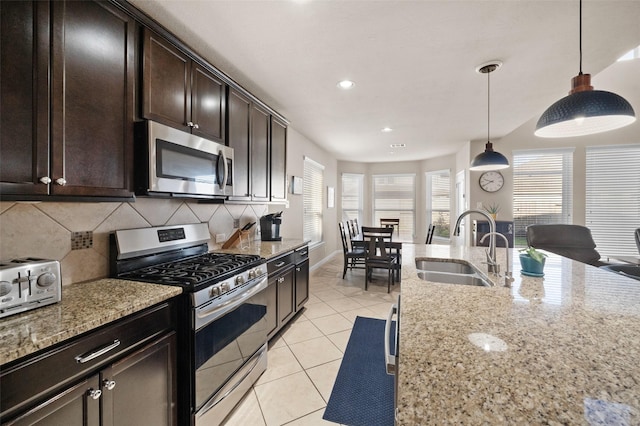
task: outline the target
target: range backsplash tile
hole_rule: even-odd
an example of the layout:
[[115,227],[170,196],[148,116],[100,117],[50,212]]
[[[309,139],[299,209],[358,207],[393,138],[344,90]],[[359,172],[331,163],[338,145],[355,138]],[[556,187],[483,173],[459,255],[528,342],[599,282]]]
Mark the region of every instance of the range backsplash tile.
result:
[[[139,198],[133,203],[68,203],[48,202],[34,203],[0,202],[0,259],[9,259],[28,256],[59,260],[61,264],[62,284],[67,285],[78,282],[107,277],[109,268],[109,235],[113,230],[190,223],[207,222],[212,237],[210,249],[220,248],[221,244],[215,243],[215,234],[225,234],[227,238],[235,231],[233,227],[234,219],[239,219],[241,225],[254,221],[267,212],[267,205],[236,205],[200,204],[194,201],[186,201],[146,198]],[[93,231],[93,248],[71,250],[71,233],[81,231]]]

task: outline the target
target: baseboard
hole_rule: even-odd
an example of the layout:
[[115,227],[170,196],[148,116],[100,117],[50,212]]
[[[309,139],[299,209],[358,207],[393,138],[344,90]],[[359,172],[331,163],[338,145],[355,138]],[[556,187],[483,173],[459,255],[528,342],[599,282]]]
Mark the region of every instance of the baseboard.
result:
[[312,266],[310,267],[310,271],[312,271],[320,267],[331,260],[335,255],[341,253],[341,250],[335,250],[335,251],[318,262]]

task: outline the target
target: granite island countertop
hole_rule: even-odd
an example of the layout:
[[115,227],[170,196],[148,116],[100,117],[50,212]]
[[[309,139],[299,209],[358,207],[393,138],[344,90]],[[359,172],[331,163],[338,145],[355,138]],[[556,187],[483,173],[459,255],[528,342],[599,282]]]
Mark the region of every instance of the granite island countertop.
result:
[[[640,282],[562,257],[549,254],[543,279],[521,276],[517,250],[509,249],[515,279],[511,288],[502,287],[503,280],[495,280],[499,284],[492,288],[426,282],[417,277],[414,259],[421,257],[439,259],[466,259],[486,273],[484,248],[405,244],[403,248],[403,263],[401,293],[397,425],[435,424],[640,424]],[[498,248],[498,261],[504,270],[506,249]]]
[[161,285],[110,278],[62,286],[61,302],[0,319],[0,366],[54,345],[164,301],[183,293],[180,287]]

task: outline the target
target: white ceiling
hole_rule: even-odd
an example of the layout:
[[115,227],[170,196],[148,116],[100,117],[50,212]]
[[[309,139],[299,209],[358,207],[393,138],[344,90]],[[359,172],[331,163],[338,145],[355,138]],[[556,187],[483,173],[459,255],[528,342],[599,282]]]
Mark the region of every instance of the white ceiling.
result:
[[[579,72],[578,25],[578,0],[540,0],[443,0],[401,1],[375,0],[291,0],[129,1],[159,22],[233,79],[288,119],[292,127],[342,160],[377,162],[425,159],[456,152],[468,140],[487,140],[487,76],[474,72],[477,65],[499,58],[504,65],[491,75],[491,140],[498,139],[544,111],[546,107],[568,93],[571,78]],[[583,72],[595,75],[640,43],[640,0],[585,0],[583,4]],[[352,79],[357,85],[349,91],[340,91],[335,85],[342,79]],[[406,143],[406,149],[390,149],[391,143]],[[385,125],[394,128],[392,133],[380,132]]]

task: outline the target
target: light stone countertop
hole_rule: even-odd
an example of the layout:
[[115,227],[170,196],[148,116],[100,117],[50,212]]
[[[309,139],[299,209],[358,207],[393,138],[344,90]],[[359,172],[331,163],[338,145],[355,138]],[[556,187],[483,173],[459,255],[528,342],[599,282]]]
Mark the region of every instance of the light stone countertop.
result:
[[107,278],[98,280],[62,286],[62,300],[58,303],[0,319],[0,366],[61,342],[169,299],[182,293],[182,289],[178,287]]
[[[426,282],[417,277],[414,259],[420,257],[439,259],[466,259],[486,273],[484,248],[404,244],[401,297],[397,425],[437,424],[602,424],[639,425],[640,418],[640,282],[552,254],[547,258],[544,278],[521,277],[517,250],[509,250],[515,263],[513,288],[498,286],[492,288]],[[504,270],[505,248],[498,248],[498,260]]]
[[239,254],[247,254],[258,255],[267,260],[278,256],[282,254],[296,249],[308,244],[308,242],[301,239],[290,239],[284,238],[280,241],[262,241],[258,239],[243,240],[241,243],[234,247],[226,249],[216,249],[215,252]]

